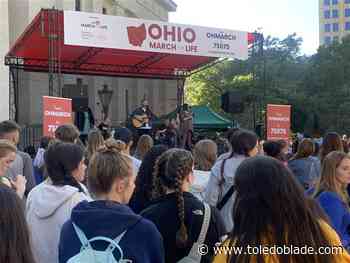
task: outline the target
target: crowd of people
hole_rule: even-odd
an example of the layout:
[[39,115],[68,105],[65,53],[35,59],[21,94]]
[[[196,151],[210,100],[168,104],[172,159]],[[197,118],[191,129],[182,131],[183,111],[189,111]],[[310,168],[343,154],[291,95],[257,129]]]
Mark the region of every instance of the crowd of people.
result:
[[[54,139],[43,137],[33,162],[28,154],[17,150],[20,128],[14,121],[2,121],[0,128],[0,262],[19,263],[60,263],[121,262],[150,263],[203,262],[225,263],[244,262],[317,263],[350,262],[350,200],[349,196],[350,172],[350,157],[347,152],[348,141],[343,139],[336,133],[326,133],[321,143],[310,138],[301,138],[293,143],[293,148],[286,141],[261,141],[255,133],[242,129],[233,129],[216,141],[204,138],[196,143],[190,151],[162,143],[147,135],[142,135],[135,146],[131,131],[124,127],[116,129],[112,135],[102,134],[98,129],[89,131],[85,145],[80,142],[78,129],[73,125],[62,125],[56,130]],[[275,245],[313,248],[340,247],[337,253],[249,253],[245,250],[238,253],[225,253],[217,248],[234,247],[271,247]],[[204,245],[207,249],[204,254],[200,248]]]

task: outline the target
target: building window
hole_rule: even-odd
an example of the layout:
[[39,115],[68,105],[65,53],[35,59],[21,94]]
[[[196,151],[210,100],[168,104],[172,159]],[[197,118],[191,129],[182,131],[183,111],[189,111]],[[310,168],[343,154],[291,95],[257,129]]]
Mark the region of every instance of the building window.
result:
[[346,22],[345,25],[345,29],[346,31],[350,31],[350,22]]
[[[330,0],[324,0],[324,4],[325,6],[329,6],[330,4]],[[349,0],[349,1],[350,1],[350,0]]]
[[332,0],[332,4],[335,5],[339,4],[338,3],[338,0]]
[[324,44],[327,45],[331,44],[331,37],[330,36],[326,36],[324,39]]
[[75,0],[75,11],[81,11],[81,1],[79,0]]
[[325,29],[324,27],[325,32],[330,32],[331,30],[331,24],[325,24]]
[[105,14],[107,14],[107,10],[104,6],[102,9],[102,13]]
[[337,23],[333,23],[333,32],[339,32],[339,24]]
[[334,18],[338,18],[339,16],[339,14],[338,9],[334,9],[333,11],[332,9],[332,17]]
[[329,17],[330,19],[330,10],[325,10],[324,13],[324,18],[328,19]]
[[346,8],[345,11],[345,17],[350,17],[350,8]]

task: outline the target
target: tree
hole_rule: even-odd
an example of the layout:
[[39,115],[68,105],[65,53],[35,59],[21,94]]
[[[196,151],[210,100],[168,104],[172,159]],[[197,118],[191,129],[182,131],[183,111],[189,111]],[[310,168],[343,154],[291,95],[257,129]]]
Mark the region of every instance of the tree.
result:
[[263,114],[266,103],[288,103],[291,99],[291,95],[295,94],[299,83],[296,79],[301,79],[305,71],[304,65],[307,61],[307,58],[298,56],[302,40],[294,34],[280,41],[278,38],[267,37],[264,42],[264,51],[255,56],[251,56],[247,61],[226,61],[211,68],[205,70],[193,76],[189,81],[187,87],[187,102],[191,104],[203,104],[211,106],[215,111],[220,112],[220,97],[225,91],[232,90],[239,90],[246,99],[246,111],[242,114],[232,116],[240,121],[240,123],[248,128],[253,128],[258,120],[262,121]]
[[309,109],[317,114],[320,120],[321,126],[324,131],[329,130],[335,130],[341,132],[349,132],[350,126],[350,121],[348,117],[350,113],[350,107],[348,100],[350,93],[350,37],[347,37],[342,40],[342,43],[334,43],[333,45],[326,47],[320,47],[316,55],[311,58],[308,75],[304,81],[304,89],[309,98]]
[[321,46],[317,53],[311,57],[300,55],[300,47],[303,41],[295,33],[281,40],[270,36],[264,40],[263,51],[245,61],[227,61],[192,76],[187,86],[187,101],[192,104],[203,104],[210,105],[215,111],[220,112],[220,97],[223,92],[229,90],[239,90],[247,99],[244,113],[232,116],[247,128],[252,129],[258,121],[263,121],[266,104],[292,104],[292,130],[301,132],[305,131],[310,134],[333,130],[344,133],[350,133],[350,36],[344,38],[341,43],[335,43],[329,46]]

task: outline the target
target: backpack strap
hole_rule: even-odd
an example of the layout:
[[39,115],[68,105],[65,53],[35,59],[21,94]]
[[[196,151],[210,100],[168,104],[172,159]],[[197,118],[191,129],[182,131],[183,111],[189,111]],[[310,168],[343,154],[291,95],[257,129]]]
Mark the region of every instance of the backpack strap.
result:
[[231,197],[235,190],[234,187],[234,185],[232,185],[221,200],[216,206],[217,209],[220,210],[223,208]]
[[137,220],[131,225],[127,226],[129,227],[119,235],[112,241],[116,242],[114,244],[112,243],[108,246],[107,250],[113,251],[116,247],[115,244],[119,246],[120,241],[121,241],[127,232],[130,228],[138,223],[142,220],[142,218],[140,215]]
[[91,248],[91,246],[89,241],[84,233],[76,224],[72,222],[73,227],[82,245],[82,249],[87,248]]
[[204,217],[200,234],[198,238],[197,243],[201,243],[200,244],[204,243],[205,239],[209,226],[211,215],[211,210],[210,206],[206,203],[204,203]]
[[201,229],[197,242],[194,243],[190,251],[189,256],[190,257],[196,260],[196,262],[200,262],[201,258],[202,254],[201,256],[198,252],[198,246],[204,244],[207,233],[209,227],[211,215],[211,210],[210,206],[206,203],[204,203],[204,216],[202,224]]
[[128,231],[126,230],[123,232],[116,238],[114,240],[118,245],[119,243],[126,233]]
[[122,239],[128,230],[128,229],[126,230],[119,235],[114,239],[115,243],[111,243],[106,250],[107,251],[113,251],[116,247],[117,244],[119,247],[119,243]]

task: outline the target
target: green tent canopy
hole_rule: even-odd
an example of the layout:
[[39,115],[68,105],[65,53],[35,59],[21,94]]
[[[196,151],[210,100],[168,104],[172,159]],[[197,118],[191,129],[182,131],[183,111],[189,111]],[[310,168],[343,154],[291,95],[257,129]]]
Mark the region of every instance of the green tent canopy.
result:
[[232,121],[229,120],[221,116],[210,109],[209,107],[205,106],[193,106],[192,109],[194,116],[194,128],[197,129],[224,129],[231,128],[232,126]]
[[[229,120],[221,116],[213,111],[207,106],[192,106],[192,111],[194,115],[194,129],[227,129],[232,127],[232,121]],[[164,120],[165,119],[176,118],[176,110],[172,112],[161,117],[160,119]]]

